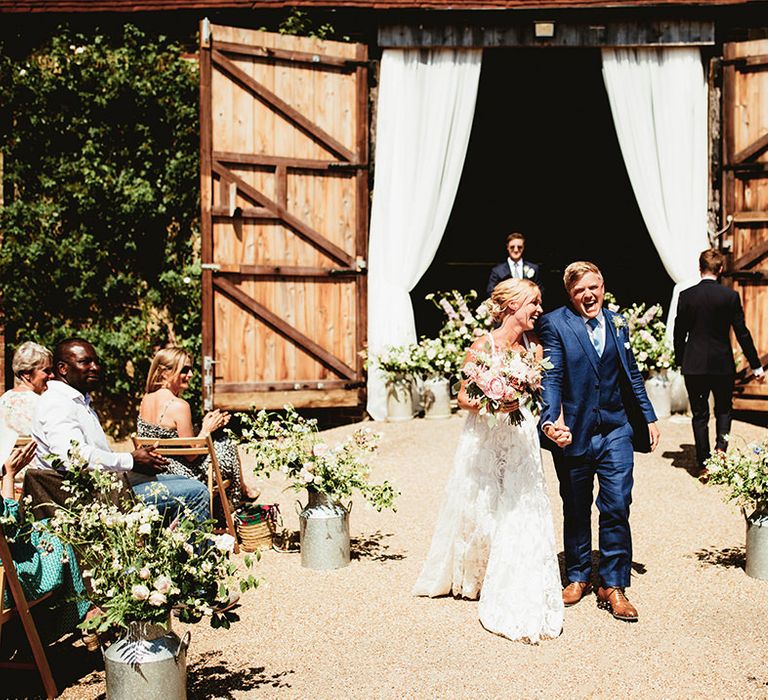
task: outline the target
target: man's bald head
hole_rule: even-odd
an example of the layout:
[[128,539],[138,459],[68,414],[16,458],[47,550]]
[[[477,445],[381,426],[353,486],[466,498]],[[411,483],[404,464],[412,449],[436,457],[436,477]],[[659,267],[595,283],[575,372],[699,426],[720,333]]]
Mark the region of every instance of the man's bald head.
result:
[[101,379],[101,368],[95,348],[87,340],[80,338],[68,338],[58,343],[54,349],[53,358],[53,368],[57,379],[71,386],[85,395],[97,387]]

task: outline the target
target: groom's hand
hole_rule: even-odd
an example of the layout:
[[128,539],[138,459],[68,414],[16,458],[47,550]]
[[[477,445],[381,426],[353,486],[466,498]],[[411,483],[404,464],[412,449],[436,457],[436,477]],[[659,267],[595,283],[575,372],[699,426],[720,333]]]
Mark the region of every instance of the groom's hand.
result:
[[648,424],[649,435],[650,441],[650,447],[652,453],[658,445],[660,437],[660,432],[656,422]]
[[569,428],[560,420],[555,423],[550,423],[543,427],[542,430],[547,437],[554,442],[561,448],[571,444],[572,440],[572,436]]

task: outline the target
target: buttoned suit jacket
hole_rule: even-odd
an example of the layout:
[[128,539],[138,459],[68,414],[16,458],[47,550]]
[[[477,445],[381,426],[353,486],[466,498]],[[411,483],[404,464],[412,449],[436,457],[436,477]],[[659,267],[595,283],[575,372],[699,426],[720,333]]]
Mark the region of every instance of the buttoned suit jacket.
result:
[[696,285],[680,293],[674,328],[674,346],[676,361],[681,366],[683,375],[735,375],[735,367],[730,338],[731,327],[750,366],[755,369],[761,365],[752,337],[746,326],[742,304],[738,293],[720,284],[715,279],[704,279]]
[[[564,422],[570,428],[573,438],[572,444],[561,449],[542,433],[541,446],[568,457],[584,455],[597,426],[600,392],[596,390],[599,374],[598,357],[583,319],[567,305],[543,316],[538,322],[536,330],[544,351],[553,365],[543,378],[543,401],[540,425],[557,422],[562,408]],[[631,347],[626,319],[603,307],[606,337],[610,333],[615,341],[620,361],[619,386],[623,406],[632,429],[634,450],[640,452],[650,452],[648,424],[658,420],[645,390],[643,378],[637,366]]]
[[[508,260],[493,267],[490,274],[487,289],[487,294],[489,298],[493,290],[498,283],[511,277],[511,273]],[[530,279],[534,282],[541,288],[540,269],[539,265],[523,259],[523,274],[525,278]],[[530,276],[526,275],[526,267],[533,272]]]

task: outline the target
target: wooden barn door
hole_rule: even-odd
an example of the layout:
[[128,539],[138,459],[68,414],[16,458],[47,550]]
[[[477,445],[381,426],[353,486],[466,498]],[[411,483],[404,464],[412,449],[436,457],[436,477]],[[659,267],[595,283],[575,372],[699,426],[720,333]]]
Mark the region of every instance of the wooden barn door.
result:
[[[724,45],[723,102],[723,216],[732,215],[733,223],[723,241],[724,248],[729,252],[730,263],[728,277],[742,298],[748,327],[751,331],[763,365],[768,361],[768,40],[755,40]],[[768,385],[755,382],[742,355],[742,359],[739,365],[734,405],[736,409],[768,411]]]
[[366,339],[366,271],[368,207],[368,96],[366,46],[213,25],[201,24],[201,199],[202,221],[204,395],[206,406],[245,409],[251,407],[281,408],[286,402],[298,407],[356,406],[362,404],[363,370],[360,354]]

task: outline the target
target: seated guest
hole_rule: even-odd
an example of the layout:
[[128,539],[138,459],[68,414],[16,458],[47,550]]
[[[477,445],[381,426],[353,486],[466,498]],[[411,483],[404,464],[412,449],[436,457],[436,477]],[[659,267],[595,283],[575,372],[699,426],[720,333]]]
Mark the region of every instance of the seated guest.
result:
[[[146,383],[146,392],[141,402],[137,425],[137,434],[141,437],[158,438],[195,437],[190,404],[180,396],[189,386],[190,377],[193,370],[191,356],[181,347],[168,347],[157,352],[152,360]],[[224,436],[214,434],[229,423],[230,415],[226,412],[216,409],[204,415],[198,437],[212,435],[218,463],[223,477],[231,481],[230,499],[236,508],[242,500],[242,487],[245,487],[247,499],[258,497],[258,492],[251,494],[243,480],[236,445]],[[189,461],[169,459],[167,472],[198,479],[206,484],[210,457],[201,460],[193,458]]]
[[[32,529],[19,531],[19,504],[14,498],[14,476],[34,458],[36,445],[32,442],[23,447],[13,449],[9,457],[5,460],[2,481],[2,506],[0,513],[6,523],[2,526],[5,536],[10,539],[9,546],[19,580],[25,596],[29,601],[35,600],[52,591],[57,591],[45,604],[44,611],[36,607],[35,617],[41,636],[47,641],[53,641],[75,629],[76,625],[86,617],[92,605],[84,598],[85,588],[72,547],[63,545],[55,536]],[[84,639],[90,650],[98,649],[98,642],[93,635],[85,635]],[[13,607],[13,602],[7,589],[2,603],[4,607]]]
[[532,280],[543,291],[540,275],[539,265],[523,259],[523,255],[525,247],[525,236],[519,232],[513,232],[506,237],[506,248],[508,257],[506,261],[492,268],[487,287],[487,294],[489,298],[497,284],[503,280],[511,278]]
[[[134,493],[144,501],[158,506],[171,521],[185,504],[199,521],[209,519],[209,498],[207,488],[197,480],[165,472],[166,459],[155,452],[154,448],[141,448],[129,453],[114,452],[109,446],[98,417],[91,405],[90,392],[100,384],[101,368],[96,351],[90,343],[77,337],[59,342],[53,353],[53,368],[55,379],[48,383],[48,390],[40,398],[33,418],[32,435],[37,445],[34,466],[41,469],[55,469],[54,460],[65,460],[73,442],[78,444],[80,454],[92,468],[100,468],[124,474]],[[164,489],[157,489],[157,484],[163,485]]]
[[0,396],[0,466],[9,456],[19,436],[29,437],[31,431],[32,418],[40,395],[46,390],[48,380],[53,378],[51,352],[43,346],[28,340],[18,347],[13,357],[12,366],[14,377],[14,388]]

